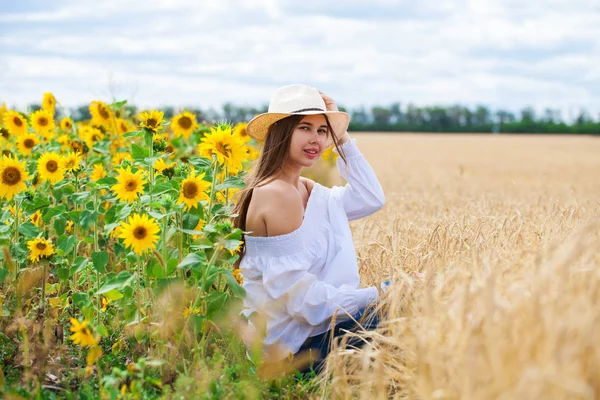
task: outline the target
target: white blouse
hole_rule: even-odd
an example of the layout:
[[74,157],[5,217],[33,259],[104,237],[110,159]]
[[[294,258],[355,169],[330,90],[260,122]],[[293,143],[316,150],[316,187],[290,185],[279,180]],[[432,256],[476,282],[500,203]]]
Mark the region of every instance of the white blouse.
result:
[[[327,331],[333,315],[337,314],[336,323],[344,321],[378,299],[377,287],[359,288],[360,278],[349,222],[372,214],[383,207],[385,200],[382,188],[373,170],[356,145],[356,139],[352,139],[341,145],[348,161],[348,169],[340,156],[337,161],[338,170],[348,183],[344,187],[336,186],[329,188],[315,183],[308,200],[303,221],[299,228],[287,234],[267,237],[245,235],[245,252],[240,264],[246,292],[242,314],[247,317],[257,310],[265,316],[266,330],[263,344],[264,355],[274,361],[283,358],[290,353],[295,354],[308,337],[315,336]],[[250,336],[254,336],[259,330],[249,321]],[[249,348],[252,340],[244,338],[246,344]]]

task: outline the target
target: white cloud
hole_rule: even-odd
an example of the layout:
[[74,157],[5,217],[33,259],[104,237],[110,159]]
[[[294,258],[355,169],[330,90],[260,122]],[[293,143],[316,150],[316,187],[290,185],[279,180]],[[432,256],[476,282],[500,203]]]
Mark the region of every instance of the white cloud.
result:
[[600,45],[594,41],[600,34],[600,10],[589,1],[529,0],[455,0],[410,2],[392,0],[331,2],[275,0],[183,1],[154,0],[143,2],[87,1],[58,2],[53,10],[3,12],[0,16],[0,23],[6,27],[0,31],[0,96],[9,103],[23,107],[40,99],[42,92],[50,90],[66,105],[76,105],[97,98],[129,98],[141,106],[178,105],[219,106],[225,101],[257,105],[264,104],[277,86],[297,82],[313,84],[334,96],[340,104],[350,106],[413,102],[417,104],[483,104],[517,110],[529,104],[541,110],[545,106],[567,110],[584,107],[595,113],[600,107],[600,77],[596,66],[600,61]]

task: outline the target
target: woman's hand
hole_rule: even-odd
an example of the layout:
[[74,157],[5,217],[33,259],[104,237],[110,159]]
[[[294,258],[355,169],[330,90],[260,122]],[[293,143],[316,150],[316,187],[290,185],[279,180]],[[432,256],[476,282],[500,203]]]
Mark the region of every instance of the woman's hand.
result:
[[[329,111],[339,111],[338,107],[333,99],[322,92],[320,90],[319,93],[324,101],[326,106],[326,110]],[[336,132],[336,137],[340,138],[339,139],[339,145],[340,145],[350,140],[350,137],[347,131],[345,132]]]
[[329,111],[339,111],[339,110],[334,100],[330,97],[323,93],[324,92],[319,91],[319,93],[324,101],[326,106],[326,110]]

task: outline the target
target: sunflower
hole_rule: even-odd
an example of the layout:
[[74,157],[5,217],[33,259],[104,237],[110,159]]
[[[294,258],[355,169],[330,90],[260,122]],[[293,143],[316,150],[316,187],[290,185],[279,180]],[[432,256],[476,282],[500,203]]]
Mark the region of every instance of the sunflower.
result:
[[260,156],[260,152],[256,150],[253,146],[248,145],[247,147],[246,145],[246,150],[248,154],[248,158],[250,161],[254,161],[255,160]]
[[54,247],[51,242],[44,238],[35,238],[35,239],[28,241],[27,244],[30,251],[29,259],[33,262],[37,262],[43,257],[47,258],[54,254]]
[[112,163],[113,167],[120,166],[124,160],[128,160],[133,163],[133,159],[130,153],[126,152],[116,152],[112,158]]
[[247,128],[247,124],[246,122],[243,122],[236,124],[233,130],[233,135],[241,139],[244,143],[248,143],[250,141],[250,137],[247,135],[246,126]]
[[109,107],[104,103],[100,101],[92,101],[89,107],[89,110],[92,117],[92,124],[102,126],[109,129],[112,125],[112,113]]
[[185,209],[186,211],[192,208],[196,208],[200,200],[209,200],[209,195],[205,192],[211,187],[211,183],[203,180],[205,173],[203,173],[196,175],[193,166],[187,178],[182,182],[179,197],[177,204],[185,203]]
[[74,342],[74,344],[78,344],[82,346],[96,346],[97,342],[88,326],[87,325],[88,321],[84,319],[84,320],[81,324],[76,318],[70,318],[71,324],[73,325],[69,330],[74,333],[68,338]]
[[117,118],[116,123],[117,132],[122,135],[130,131],[129,125],[127,121],[121,118]]
[[70,147],[73,151],[83,153],[81,154],[85,154],[87,153],[89,149],[86,144],[80,141],[79,141],[76,140],[71,142]]
[[60,123],[60,127],[62,130],[69,131],[71,130],[73,126],[73,122],[70,118],[66,117],[65,117],[61,119]]
[[42,220],[42,215],[39,209],[35,213],[31,214],[30,218],[30,222],[31,222],[39,228],[41,227],[43,221]]
[[211,127],[211,133],[204,137],[198,147],[200,154],[204,157],[212,159],[212,155],[216,155],[218,162],[227,166],[229,173],[236,174],[243,168],[242,163],[248,159],[248,154],[245,148],[244,143],[241,139],[232,135],[232,128],[228,125],[220,125],[215,128]]
[[69,220],[66,225],[65,228],[65,232],[67,233],[71,233],[73,231],[73,227],[74,223],[72,220]]
[[26,119],[19,113],[11,110],[6,112],[3,117],[3,121],[5,126],[12,135],[19,136],[27,132],[27,128],[28,124]]
[[161,123],[163,122],[164,112],[156,110],[152,110],[150,111],[144,111],[139,114],[139,119],[141,120],[140,127],[142,128],[146,128],[154,132],[156,132],[162,128]]
[[48,140],[52,138],[54,134],[53,130],[55,126],[53,116],[49,111],[42,109],[31,113],[30,118],[31,124],[33,129],[41,135]]
[[70,172],[74,172],[80,169],[81,158],[82,158],[80,153],[78,152],[70,152],[63,156],[63,166],[65,170],[66,171]]
[[153,166],[154,169],[158,171],[159,174],[162,174],[165,169],[171,168],[175,167],[176,163],[174,162],[168,163],[170,164],[165,163],[164,158],[160,158],[155,161],[155,162]]
[[243,285],[244,281],[241,269],[234,269],[232,272],[233,277],[235,278],[238,283],[238,284]]
[[136,254],[141,255],[147,251],[155,248],[159,238],[157,234],[160,232],[159,226],[154,219],[144,214],[140,215],[136,213],[129,217],[127,223],[122,221],[120,225],[121,229],[120,238],[124,239],[124,244],[133,250]]
[[[199,219],[199,220],[196,226],[193,230],[196,231],[202,231],[206,221],[203,219]],[[201,235],[192,235],[192,238],[195,240],[201,237]]]
[[189,112],[185,111],[184,112],[173,117],[171,124],[171,127],[176,137],[183,136],[187,140],[188,140],[192,132],[197,129],[198,125],[195,115]]
[[60,155],[55,152],[50,152],[48,153],[44,153],[38,160],[37,166],[37,170],[39,174],[41,180],[46,180],[51,182],[56,183],[64,179],[64,170],[62,158]]
[[49,112],[54,116],[55,112],[56,100],[54,96],[51,92],[46,92],[48,93],[44,93],[42,103],[42,109],[43,109]]
[[100,129],[92,126],[85,126],[80,129],[79,133],[80,137],[84,140],[86,144],[89,149],[93,148],[94,144],[103,140],[105,136]]
[[131,172],[131,168],[129,166],[125,169],[122,168],[118,169],[118,174],[117,178],[118,183],[112,186],[111,189],[115,194],[118,200],[131,203],[137,199],[144,191],[143,185],[147,182],[144,178],[144,170],[139,170],[134,173]]
[[125,142],[123,138],[119,136],[114,136],[110,144],[110,149],[111,153],[117,153],[119,149],[123,148],[128,147]]
[[20,161],[11,157],[3,156],[3,158],[0,162],[0,197],[5,197],[9,201],[18,193],[27,189],[26,183],[24,182],[30,178],[25,166],[25,161]]
[[191,308],[193,307],[186,307],[183,312],[183,316],[184,318],[188,318],[191,313],[198,315],[200,313],[200,309],[197,307]]
[[323,152],[321,158],[325,161],[331,164],[335,164],[336,161],[338,157],[338,153],[333,152],[334,147],[330,147]]
[[97,181],[102,178],[104,178],[107,174],[102,164],[96,164],[94,165],[93,166],[93,171],[90,177],[92,181],[96,182]]

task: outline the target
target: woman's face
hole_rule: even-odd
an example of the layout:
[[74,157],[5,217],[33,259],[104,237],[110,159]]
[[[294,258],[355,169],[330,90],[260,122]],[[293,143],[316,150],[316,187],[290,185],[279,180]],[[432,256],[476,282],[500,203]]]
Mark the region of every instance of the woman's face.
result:
[[306,167],[312,166],[322,154],[328,135],[328,129],[325,117],[323,114],[306,115],[295,128],[293,132],[290,144],[288,160]]

